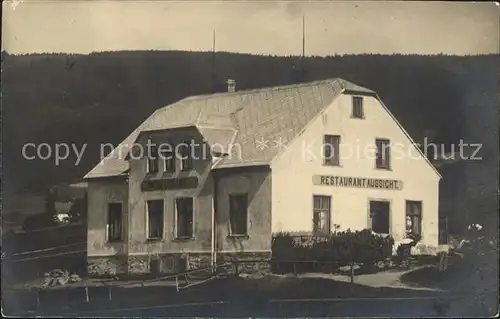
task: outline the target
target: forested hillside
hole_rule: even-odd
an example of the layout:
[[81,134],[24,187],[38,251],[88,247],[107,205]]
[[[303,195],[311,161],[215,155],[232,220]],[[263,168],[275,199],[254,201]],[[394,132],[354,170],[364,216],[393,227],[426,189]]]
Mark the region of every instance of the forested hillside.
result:
[[[496,76],[498,56],[461,57],[449,56],[357,55],[353,56],[307,57],[301,66],[299,57],[282,57],[227,53],[217,53],[215,59],[215,76],[211,52],[149,51],[108,52],[85,55],[45,54],[15,56],[2,53],[2,98],[4,187],[10,190],[42,190],[55,183],[80,178],[99,161],[99,143],[118,143],[154,110],[187,96],[212,92],[216,82],[217,90],[224,90],[226,78],[236,79],[237,90],[292,83],[297,80],[292,71],[295,67],[307,70],[301,81],[340,77],[377,91],[384,102],[406,128],[418,140],[426,129],[436,129],[438,141],[451,143],[461,137],[461,125],[467,120],[463,114],[464,94],[471,87],[491,87],[490,80]],[[80,165],[74,166],[74,157],[55,167],[53,159],[33,161],[22,160],[21,147],[28,142],[53,144],[62,142],[88,145]],[[484,94],[498,94],[492,91]]]

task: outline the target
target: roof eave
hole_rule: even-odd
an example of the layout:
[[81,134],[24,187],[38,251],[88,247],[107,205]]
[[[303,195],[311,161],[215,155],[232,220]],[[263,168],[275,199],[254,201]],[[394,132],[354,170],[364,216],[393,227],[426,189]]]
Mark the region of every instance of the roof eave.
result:
[[83,179],[83,180],[87,181],[103,179],[122,178],[126,178],[130,175],[129,174],[128,172],[122,172],[124,173],[115,174],[111,174],[95,175],[91,175],[87,174]]
[[376,97],[377,95],[377,93],[372,91],[370,92],[366,91],[356,90],[344,89],[342,93],[345,94],[354,95],[371,96]]

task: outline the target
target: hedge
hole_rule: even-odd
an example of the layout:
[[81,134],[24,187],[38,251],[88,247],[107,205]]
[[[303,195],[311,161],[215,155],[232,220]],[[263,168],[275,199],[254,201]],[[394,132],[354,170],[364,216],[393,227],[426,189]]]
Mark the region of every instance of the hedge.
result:
[[286,268],[290,268],[290,263],[293,264],[294,272],[310,270],[311,266],[322,269],[314,269],[321,271],[332,272],[343,266],[359,264],[369,267],[379,262],[391,257],[394,241],[392,237],[379,235],[374,233],[368,229],[360,231],[350,231],[340,232],[327,236],[294,236],[288,233],[278,233],[273,236],[272,245],[272,255],[274,267],[277,272],[282,272],[286,269],[276,269],[288,265]]

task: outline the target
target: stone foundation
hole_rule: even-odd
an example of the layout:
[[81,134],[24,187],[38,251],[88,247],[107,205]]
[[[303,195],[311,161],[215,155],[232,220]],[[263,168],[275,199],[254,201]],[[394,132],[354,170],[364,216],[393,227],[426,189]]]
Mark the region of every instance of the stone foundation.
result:
[[[88,274],[93,277],[122,275],[126,274],[131,275],[144,275],[148,274],[165,275],[179,273],[190,270],[210,268],[212,264],[211,253],[182,253],[139,255],[123,256],[87,257],[88,268]],[[250,274],[255,273],[266,273],[271,271],[271,267],[268,261],[271,257],[271,252],[236,252],[232,253],[217,253],[217,263],[220,264],[228,262],[237,262],[235,267],[231,267],[230,271],[234,272]],[[212,269],[203,272],[193,273],[193,277],[211,275]]]
[[94,277],[109,276],[115,276],[121,274],[125,274],[127,271],[127,261],[126,256],[115,256],[97,257],[87,256],[87,272],[90,276]]
[[241,274],[267,273],[271,273],[271,266],[270,262],[271,256],[271,251],[267,252],[245,252],[223,253],[217,253],[217,263],[219,264],[227,262],[235,262],[234,271]]
[[150,255],[131,255],[133,256],[128,256],[127,264],[128,268],[128,274],[138,275],[145,274],[149,274],[150,272]]
[[210,267],[212,264],[212,260],[211,253],[208,253],[204,254],[190,254],[186,257],[188,258],[189,269],[197,269]]
[[211,266],[211,257],[210,253],[203,254],[195,253],[174,253],[170,254],[157,254],[147,255],[129,256],[128,261],[128,273],[136,275],[141,274],[152,274],[163,275],[179,273],[194,269],[206,268]]

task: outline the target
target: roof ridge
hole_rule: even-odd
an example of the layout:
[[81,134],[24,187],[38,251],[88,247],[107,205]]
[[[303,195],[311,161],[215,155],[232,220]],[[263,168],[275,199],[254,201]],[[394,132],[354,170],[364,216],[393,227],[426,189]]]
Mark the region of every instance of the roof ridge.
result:
[[271,91],[276,90],[282,90],[301,87],[310,86],[321,84],[334,83],[332,82],[339,81],[341,82],[345,80],[338,78],[328,78],[321,80],[317,80],[309,82],[298,83],[294,84],[280,85],[275,86],[265,87],[235,91],[236,92],[220,92],[209,94],[196,95],[187,97],[182,100],[190,100],[188,101],[194,100],[212,98],[223,96],[232,96],[246,94],[254,93]]

